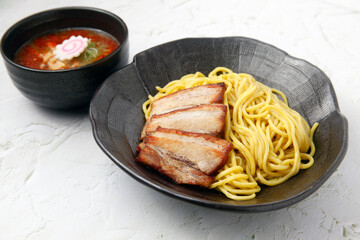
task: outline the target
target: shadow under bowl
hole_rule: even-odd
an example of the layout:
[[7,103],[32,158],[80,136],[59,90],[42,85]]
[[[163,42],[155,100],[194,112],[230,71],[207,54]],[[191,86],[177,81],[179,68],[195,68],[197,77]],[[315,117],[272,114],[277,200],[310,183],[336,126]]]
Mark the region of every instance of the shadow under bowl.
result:
[[[103,84],[94,97],[90,105],[90,116],[92,123],[94,137],[100,147],[120,168],[140,182],[160,192],[185,201],[213,208],[244,212],[261,212],[284,208],[300,201],[316,191],[335,171],[344,157],[348,147],[348,127],[346,118],[340,113],[335,92],[329,79],[321,70],[306,61],[292,57],[285,52],[275,47],[257,40],[241,37],[228,37],[226,38],[200,38],[182,39],[157,46],[136,55],[133,63],[111,75]],[[255,199],[244,201],[236,201],[228,198],[220,192],[197,187],[177,184],[158,173],[142,165],[136,161],[137,154],[136,147],[139,143],[141,131],[145,121],[141,106],[148,98],[148,94],[154,95],[157,91],[156,86],[164,86],[169,82],[190,73],[201,72],[206,75],[218,66],[227,67],[237,73],[250,73],[257,80],[269,86],[283,91],[288,98],[289,106],[301,114],[309,124],[320,123],[314,135],[314,141],[316,146],[315,163],[310,169],[301,170],[298,174],[282,184],[272,187],[262,186],[262,190],[258,193]]]
[[[103,81],[112,73],[128,64],[129,56],[128,29],[123,20],[114,14],[107,11],[95,8],[85,7],[67,7],[48,10],[30,16],[18,22],[8,29],[1,39],[1,51],[8,73],[14,84],[20,91],[23,95],[32,100],[37,104],[42,106],[59,109],[65,109],[79,107],[89,104],[96,90]],[[81,67],[61,70],[41,70],[25,67],[14,62],[15,54],[20,47],[28,41],[42,34],[66,28],[92,28],[107,32],[119,41],[120,45],[116,50],[106,57],[93,63]]]

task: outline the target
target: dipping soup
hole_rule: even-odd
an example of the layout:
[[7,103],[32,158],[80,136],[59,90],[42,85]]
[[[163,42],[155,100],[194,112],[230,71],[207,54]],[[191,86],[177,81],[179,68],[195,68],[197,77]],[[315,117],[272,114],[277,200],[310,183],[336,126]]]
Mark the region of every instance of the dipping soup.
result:
[[[107,33],[96,29],[86,28],[69,28],[48,33],[35,38],[26,43],[16,52],[14,61],[19,64],[31,68],[45,70],[54,70],[76,68],[95,62],[107,56],[115,50],[120,44],[114,37]],[[82,51],[70,59],[64,59],[60,58],[55,54],[55,50],[64,44],[69,43],[62,48],[71,51]],[[79,38],[87,40],[85,48],[79,49],[79,41],[75,41],[69,42],[69,38],[79,37]]]

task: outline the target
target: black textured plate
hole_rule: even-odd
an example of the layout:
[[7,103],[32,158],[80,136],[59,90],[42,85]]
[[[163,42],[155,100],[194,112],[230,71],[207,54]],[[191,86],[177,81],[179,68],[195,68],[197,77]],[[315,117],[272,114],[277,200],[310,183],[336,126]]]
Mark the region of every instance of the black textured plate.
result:
[[[340,112],[334,90],[329,79],[320,69],[305,61],[290,56],[282,50],[262,42],[244,37],[229,37],[225,38],[200,38],[184,39],[157,46],[136,55],[133,63],[111,75],[103,84],[94,97],[90,106],[90,114],[95,140],[104,152],[124,171],[139,181],[165,194],[197,204],[216,208],[246,212],[260,212],[273,210],[289,206],[307,197],[320,187],[331,175],[337,168],[344,157],[347,149],[348,137],[348,131],[347,120]],[[291,107],[299,112],[311,125],[315,122],[319,122],[319,126],[315,133],[314,139],[317,149],[315,156],[315,164],[309,169],[300,171],[299,174],[280,185],[273,187],[262,186],[262,190],[255,199],[246,201],[233,201],[215,190],[209,190],[191,186],[179,185],[135,161],[137,153],[135,148],[139,142],[140,133],[145,121],[141,107],[148,95],[156,93],[155,86],[163,86],[170,81],[178,79],[183,75],[200,71],[206,75],[217,66],[223,66],[229,68],[238,73],[242,72],[251,74],[259,81],[267,85],[282,90],[287,96]]]

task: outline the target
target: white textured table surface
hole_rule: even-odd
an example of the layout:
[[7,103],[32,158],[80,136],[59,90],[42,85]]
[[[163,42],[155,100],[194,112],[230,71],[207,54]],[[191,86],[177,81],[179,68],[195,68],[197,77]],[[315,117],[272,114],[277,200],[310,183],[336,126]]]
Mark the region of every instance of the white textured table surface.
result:
[[196,1],[178,0],[172,1],[94,0],[90,1],[12,0],[0,0],[0,34],[21,18],[42,10],[61,6],[80,5],[99,7],[113,12],[126,21],[130,32],[130,56],[148,48],[168,41],[186,37],[242,36],[254,38],[274,45],[294,56],[305,59],[321,68],[330,77],[336,92],[341,110],[349,122],[349,146],[347,154],[339,168],[321,188],[308,198],[290,207],[276,211],[258,214],[240,214],[210,209],[175,200],[138,183],[112,163],[96,144],[93,138],[87,113],[61,113],[37,107],[18,92],[11,82],[2,62],[0,66],[0,239],[198,239],[360,239],[360,31],[360,1],[355,0],[349,1],[324,0],[320,1],[234,1]]

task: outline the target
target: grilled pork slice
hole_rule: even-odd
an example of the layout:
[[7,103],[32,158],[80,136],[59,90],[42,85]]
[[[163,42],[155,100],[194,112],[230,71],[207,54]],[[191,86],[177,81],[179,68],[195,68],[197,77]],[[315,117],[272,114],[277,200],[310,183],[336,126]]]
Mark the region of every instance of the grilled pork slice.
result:
[[223,83],[212,84],[202,85],[182,90],[176,92],[163,97],[152,102],[149,116],[160,114],[178,109],[197,105],[202,104],[219,103],[223,103],[224,94],[226,90],[226,85]]
[[137,160],[155,169],[171,178],[178,183],[198,185],[207,187],[212,183],[213,179],[212,174],[214,173],[226,163],[228,153],[232,148],[232,144],[222,139],[206,134],[194,133],[173,129],[168,129],[159,127],[151,134],[147,136],[142,147]]
[[146,147],[140,152],[138,160],[143,163],[153,168],[159,172],[169,177],[179,184],[184,184],[199,185],[205,187],[209,187],[213,181],[215,177],[205,174],[199,170],[192,167],[185,162],[173,158],[167,154],[163,154],[155,150],[150,147]]
[[225,105],[221,104],[207,104],[186,108],[180,109],[162,114],[153,115],[145,125],[142,132],[141,139],[151,132],[155,131],[158,126],[165,128],[176,129],[197,133],[203,133],[212,135],[216,136],[223,132],[225,125],[225,121],[227,109]]

